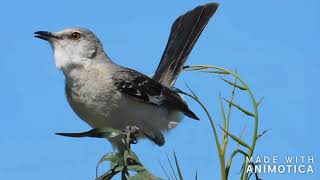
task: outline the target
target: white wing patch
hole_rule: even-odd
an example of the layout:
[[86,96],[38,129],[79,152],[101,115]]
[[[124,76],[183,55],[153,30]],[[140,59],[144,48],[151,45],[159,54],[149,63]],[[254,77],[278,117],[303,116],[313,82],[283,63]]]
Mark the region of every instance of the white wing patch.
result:
[[153,104],[161,105],[163,101],[165,98],[161,93],[159,97],[158,95],[156,96],[152,96],[148,94],[147,95],[148,97],[150,102],[155,103]]

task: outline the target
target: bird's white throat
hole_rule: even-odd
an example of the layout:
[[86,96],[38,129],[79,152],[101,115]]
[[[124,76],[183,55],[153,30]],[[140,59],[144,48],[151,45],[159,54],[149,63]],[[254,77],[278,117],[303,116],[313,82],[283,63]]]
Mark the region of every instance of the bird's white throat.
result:
[[89,65],[91,61],[90,60],[88,57],[89,56],[95,53],[95,52],[92,48],[92,51],[87,51],[84,55],[84,53],[79,50],[81,49],[76,48],[72,49],[70,48],[66,50],[65,47],[57,46],[55,46],[54,49],[54,58],[56,67],[61,70],[66,69],[67,69],[71,66],[69,65],[80,65],[85,66]]

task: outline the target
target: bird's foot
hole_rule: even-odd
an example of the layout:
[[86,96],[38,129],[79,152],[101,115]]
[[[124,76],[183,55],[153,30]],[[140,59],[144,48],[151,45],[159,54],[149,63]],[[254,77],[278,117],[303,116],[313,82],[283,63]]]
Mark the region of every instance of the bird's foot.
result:
[[136,126],[126,126],[123,130],[124,134],[127,135],[129,134],[130,135],[129,139],[130,137],[129,143],[132,144],[136,144],[138,143],[138,139],[141,135],[141,133],[140,129]]

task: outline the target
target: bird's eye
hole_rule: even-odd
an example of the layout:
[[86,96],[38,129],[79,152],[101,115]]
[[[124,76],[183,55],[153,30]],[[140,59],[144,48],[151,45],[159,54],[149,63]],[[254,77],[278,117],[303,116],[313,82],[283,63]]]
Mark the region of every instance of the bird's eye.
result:
[[79,32],[73,32],[71,35],[72,39],[76,40],[80,39],[81,36]]

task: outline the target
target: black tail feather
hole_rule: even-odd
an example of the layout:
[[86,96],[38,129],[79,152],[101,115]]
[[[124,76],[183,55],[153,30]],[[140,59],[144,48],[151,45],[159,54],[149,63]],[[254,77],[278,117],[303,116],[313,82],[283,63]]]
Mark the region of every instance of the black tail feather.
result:
[[198,7],[190,11],[176,19],[172,26],[170,36],[168,40],[167,45],[163,54],[160,62],[153,78],[157,81],[170,88],[174,83],[177,77],[181,71],[185,62],[197,40],[210,19],[213,15],[218,7],[218,4],[214,3],[210,3],[205,5]]

